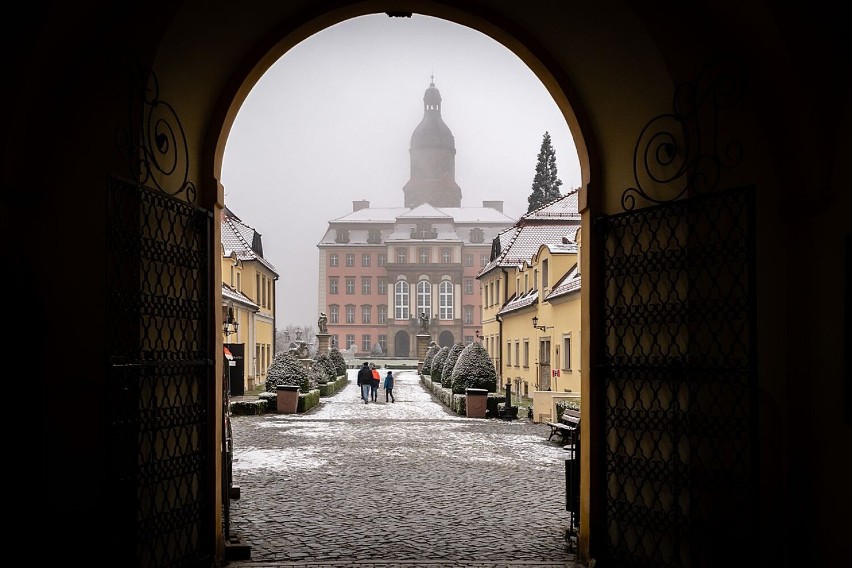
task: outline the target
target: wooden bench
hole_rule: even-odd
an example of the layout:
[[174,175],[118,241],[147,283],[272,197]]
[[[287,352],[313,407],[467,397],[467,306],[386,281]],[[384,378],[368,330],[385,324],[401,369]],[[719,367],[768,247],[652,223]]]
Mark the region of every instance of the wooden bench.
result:
[[569,442],[579,430],[580,415],[579,411],[565,410],[560,418],[560,422],[545,422],[551,429],[548,439],[549,442],[555,434],[560,434],[562,446]]

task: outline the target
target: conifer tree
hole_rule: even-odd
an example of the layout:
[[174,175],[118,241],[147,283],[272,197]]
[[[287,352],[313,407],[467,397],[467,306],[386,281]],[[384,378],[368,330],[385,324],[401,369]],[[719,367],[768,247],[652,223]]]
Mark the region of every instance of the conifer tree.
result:
[[531,193],[528,198],[528,213],[545,205],[561,196],[560,189],[562,182],[557,175],[556,155],[551,143],[549,132],[545,131],[538,158]]

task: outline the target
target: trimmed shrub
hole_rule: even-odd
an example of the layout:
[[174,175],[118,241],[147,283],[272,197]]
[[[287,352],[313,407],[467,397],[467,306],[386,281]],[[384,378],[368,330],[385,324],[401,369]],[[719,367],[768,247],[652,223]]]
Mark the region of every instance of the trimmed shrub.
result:
[[441,347],[432,359],[432,369],[430,375],[430,377],[433,382],[440,383],[441,379],[441,373],[449,351],[449,347]]
[[426,352],[421,370],[421,374],[427,375],[431,375],[431,370],[432,362],[434,357],[441,348],[432,340]]
[[312,381],[307,369],[294,352],[286,351],[288,352],[280,352],[275,355],[267,372],[266,389],[267,393],[276,391],[279,385],[294,385],[299,386],[301,392],[306,393],[316,386]]
[[339,350],[335,347],[330,349],[328,354],[330,359],[333,363],[335,367],[336,376],[346,375],[347,371],[347,364],[343,356]]
[[441,383],[443,387],[448,388],[451,386],[451,379],[452,373],[458,358],[461,353],[465,348],[464,344],[460,342],[457,342],[450,348],[441,373]]
[[497,377],[493,362],[489,354],[479,342],[473,342],[467,346],[463,350],[458,356],[450,378],[451,389],[454,394],[464,394],[467,388],[485,389],[491,392],[496,392],[497,384]]
[[335,365],[327,353],[321,353],[316,356],[312,369],[317,372],[317,380],[318,384],[324,384],[335,380],[337,376],[337,370]]

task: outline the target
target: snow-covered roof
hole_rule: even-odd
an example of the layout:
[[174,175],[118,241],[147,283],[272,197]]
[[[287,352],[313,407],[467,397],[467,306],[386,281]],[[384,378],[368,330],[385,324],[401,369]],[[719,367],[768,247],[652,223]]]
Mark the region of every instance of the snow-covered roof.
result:
[[564,277],[554,284],[553,288],[550,293],[546,296],[545,300],[547,301],[558,298],[579,290],[581,286],[581,278],[578,265],[576,265],[570,269]]
[[236,216],[226,209],[221,219],[221,236],[220,240],[224,256],[234,256],[241,261],[257,261],[278,277],[277,271],[273,265],[262,256],[259,252],[254,250],[253,244],[257,235],[258,242],[261,237],[253,228],[243,222]]
[[236,302],[242,305],[246,308],[250,308],[256,311],[260,310],[260,306],[243,294],[225,283],[222,283],[222,295],[223,303],[230,301]]

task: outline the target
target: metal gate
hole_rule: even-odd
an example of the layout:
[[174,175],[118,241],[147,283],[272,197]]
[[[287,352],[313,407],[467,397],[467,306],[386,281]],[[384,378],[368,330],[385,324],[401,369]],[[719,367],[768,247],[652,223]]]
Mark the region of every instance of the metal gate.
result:
[[139,184],[111,178],[108,198],[109,234],[107,255],[108,411],[109,482],[113,548],[118,557],[108,559],[112,565],[134,567],[191,567],[212,565],[216,532],[214,511],[213,432],[216,427],[210,413],[214,367],[211,355],[211,267],[212,213]]
[[754,196],[753,187],[714,193],[599,219],[595,224],[603,256],[604,285],[598,375],[603,407],[597,409],[602,421],[604,510],[607,566],[666,567],[703,567],[727,565],[734,553],[738,564],[752,565],[757,535],[757,447],[755,312]]

